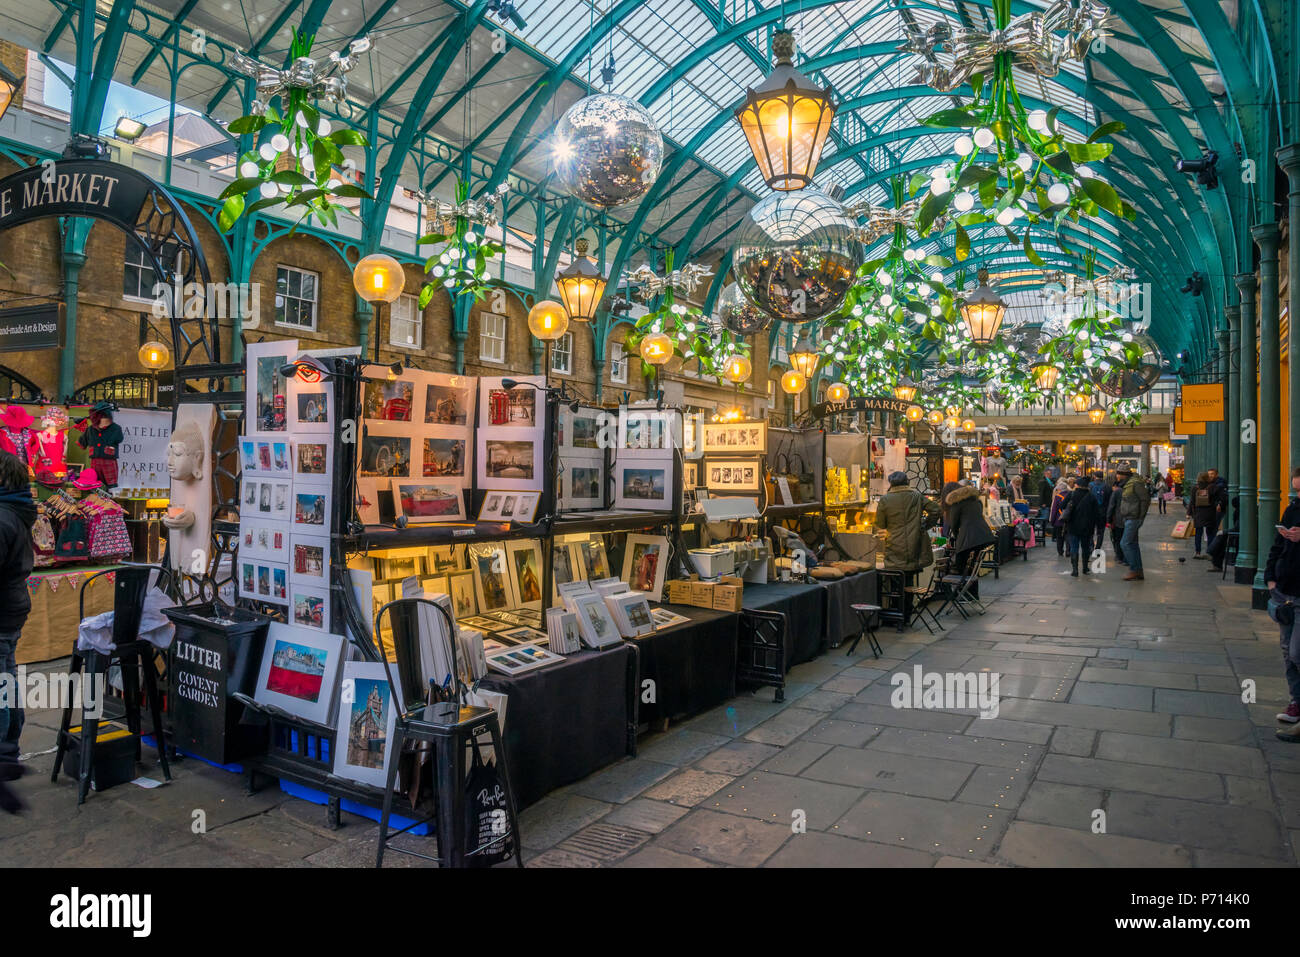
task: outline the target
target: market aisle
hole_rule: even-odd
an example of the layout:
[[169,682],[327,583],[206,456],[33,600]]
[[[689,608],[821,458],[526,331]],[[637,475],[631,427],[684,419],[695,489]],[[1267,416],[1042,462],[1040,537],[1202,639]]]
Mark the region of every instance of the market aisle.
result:
[[[1294,865],[1293,837],[1300,833],[1300,750],[1274,740],[1274,713],[1285,704],[1275,628],[1262,612],[1251,612],[1245,589],[1226,586],[1191,557],[1191,543],[1168,540],[1174,517],[1152,516],[1146,545],[1147,581],[1125,584],[1114,566],[1098,581],[1070,580],[1050,545],[980,581],[990,610],[967,624],[945,619],[946,634],[881,632],[886,658],[833,651],[792,671],[785,704],[773,704],[771,688],[742,695],[663,734],[642,737],[640,754],[552,794],[523,813],[522,825],[529,866],[1036,865]],[[22,818],[0,818],[0,864],[135,865],[368,866],[374,857],[375,825],[347,814],[341,831],[326,830],[323,810],[270,789],[247,797],[240,777],[190,761],[175,767],[175,784],[147,791],[127,784],[90,797],[79,813],[70,783],[48,784],[52,754],[32,758],[33,772],[17,786],[34,808]],[[889,674],[926,671],[1000,674],[1000,714],[991,720],[969,712],[893,709]],[[29,752],[53,747],[56,712],[30,714],[22,745]],[[1241,704],[1240,681],[1255,680],[1259,704]],[[421,862],[391,854],[388,866],[414,866]],[[1097,810],[1104,812],[1105,834],[1092,833]],[[796,811],[806,819],[806,833],[793,833]],[[194,834],[195,811],[202,811],[206,831]]]
[[[1071,579],[1050,545],[980,581],[986,595],[998,595],[985,616],[951,626],[945,635],[882,633],[886,659],[834,652],[793,670],[785,705],[772,704],[770,690],[737,700],[642,743],[640,755],[551,796],[524,815],[525,843],[538,851],[531,865],[948,866],[962,864],[1160,866],[1293,865],[1300,818],[1300,749],[1274,740],[1275,713],[1286,705],[1275,627],[1262,612],[1251,612],[1246,589],[1226,586],[1192,555],[1192,543],[1169,540],[1174,518],[1151,515],[1145,540],[1146,582],[1125,584],[1116,565],[1098,580]],[[1000,673],[1001,713],[987,720],[968,712],[893,709],[889,674],[923,671]],[[1240,688],[1246,678],[1255,681],[1259,704],[1243,705]],[[802,811],[807,833],[792,833]]]

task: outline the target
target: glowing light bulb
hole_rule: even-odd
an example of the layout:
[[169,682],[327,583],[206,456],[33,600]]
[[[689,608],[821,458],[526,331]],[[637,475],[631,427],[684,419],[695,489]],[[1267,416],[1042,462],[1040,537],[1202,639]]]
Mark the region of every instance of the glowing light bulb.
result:
[[328,136],[332,129],[331,125],[328,119],[321,117],[317,125],[316,131],[318,136],[323,137]]
[[1081,165],[1076,168],[1076,171],[1079,177],[1083,179],[1090,179],[1094,177],[1095,173],[1090,167]]
[[1013,222],[1015,217],[1010,208],[1000,211],[996,216],[996,221],[999,225],[1008,226]]
[[267,161],[275,159],[278,151],[273,147],[271,143],[263,143],[259,149],[259,154],[263,160],[267,160]]
[[894,301],[892,296],[890,294],[886,293],[880,297],[880,304],[886,308],[892,305]]
[[1015,160],[1015,164],[1020,168],[1022,172],[1028,172],[1032,165],[1033,161],[1030,155],[1026,153],[1020,153]]
[[936,195],[943,195],[949,192],[951,188],[948,178],[943,175],[935,175],[930,182],[930,191]]
[[268,182],[263,182],[259,188],[259,191],[262,197],[269,199],[274,197],[278,194],[278,190],[276,184]]

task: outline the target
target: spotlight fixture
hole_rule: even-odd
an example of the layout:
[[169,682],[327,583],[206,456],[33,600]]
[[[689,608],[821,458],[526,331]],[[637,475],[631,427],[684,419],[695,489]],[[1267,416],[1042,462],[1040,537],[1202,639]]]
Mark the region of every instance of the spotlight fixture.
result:
[[521,31],[527,27],[527,23],[516,10],[515,4],[509,0],[488,0],[486,11],[495,15],[503,22],[509,20]]
[[123,114],[116,122],[114,133],[117,138],[128,142],[132,142],[139,138],[147,128],[145,123]]
[[611,53],[608,57],[606,64],[600,70],[602,81],[606,87],[611,85],[614,79],[616,71],[615,59]]
[[1182,159],[1177,160],[1175,166],[1178,171],[1188,174],[1195,174],[1197,183],[1208,189],[1218,188],[1219,182],[1217,167],[1219,156],[1215,150],[1205,149],[1199,159],[1190,160]]
[[1180,288],[1180,292],[1185,293],[1189,293],[1194,296],[1201,296],[1204,284],[1204,276],[1199,271],[1195,271],[1187,279],[1184,286]]

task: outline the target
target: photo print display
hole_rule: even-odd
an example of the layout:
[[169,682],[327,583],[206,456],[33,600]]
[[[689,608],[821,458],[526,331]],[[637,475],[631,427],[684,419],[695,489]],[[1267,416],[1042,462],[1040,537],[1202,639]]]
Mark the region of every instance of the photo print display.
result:
[[528,438],[516,438],[510,430],[480,429],[478,434],[476,470],[478,487],[516,491],[541,491],[543,480],[543,442],[541,434]]
[[292,443],[292,473],[295,483],[299,485],[326,486],[331,482],[333,471],[333,442],[327,438],[296,440]]
[[516,600],[515,606],[519,608],[531,608],[540,609],[542,596],[542,555],[540,543],[533,540],[507,541],[506,547],[512,586]]
[[358,517],[362,523],[368,525],[379,524],[381,520],[380,499],[381,488],[385,494],[389,494],[391,479],[357,479],[356,506]]
[[490,491],[485,494],[478,521],[529,523],[535,519],[541,496],[539,492]]
[[240,568],[239,589],[242,597],[274,604],[284,605],[288,603],[288,565],[268,562],[255,558],[240,558]]
[[672,474],[672,453],[668,451],[666,459],[662,453],[655,457],[629,458],[624,451],[615,465],[615,485],[614,508],[658,510],[671,508],[672,499],[670,481]]
[[[333,771],[336,775],[380,788],[386,785],[388,764],[394,757],[389,746],[393,742],[396,713],[400,703],[394,701],[385,666],[382,662],[349,661],[343,664],[341,686],[345,692],[341,697],[335,742]],[[398,676],[393,674],[394,683],[398,683]]]
[[652,601],[661,602],[668,561],[668,541],[665,537],[640,534],[628,534],[625,543],[622,579],[633,591],[644,593]]
[[545,379],[540,376],[512,376],[517,386],[508,390],[503,387],[503,377],[480,377],[479,384],[479,428],[500,428],[516,432],[542,429],[545,403]]
[[758,491],[762,479],[762,471],[760,459],[721,459],[711,458],[706,460],[704,468],[706,485],[710,491],[733,492]]
[[291,520],[291,501],[292,483],[283,479],[243,479],[240,514],[241,522],[245,519],[267,522],[287,522]]
[[476,599],[479,611],[483,613],[511,608],[516,606],[511,584],[512,576],[510,572],[505,547],[499,544],[478,544],[468,546],[467,552],[474,577]]
[[246,436],[240,438],[241,468],[244,476],[277,476],[285,478],[291,474],[290,465],[289,443],[287,439],[263,438],[255,436]]
[[367,426],[363,433],[359,456],[359,478],[411,478],[411,435],[395,434],[387,430],[383,431]]
[[330,632],[330,601],[328,588],[308,585],[294,582],[289,589],[289,613],[290,623],[297,626],[323,632]]
[[621,641],[621,634],[603,598],[599,594],[577,594],[568,599],[569,606],[578,619],[584,643],[593,648],[606,647]]
[[290,525],[286,522],[270,522],[261,520],[254,516],[246,518],[241,515],[240,525],[239,555],[240,559],[261,558],[276,562],[288,562],[290,550]]
[[316,382],[305,382],[295,377],[288,382],[290,425],[290,431],[294,433],[331,433],[334,429],[332,383],[326,379]]
[[459,619],[473,616],[477,614],[478,609],[475,590],[473,572],[469,570],[450,572],[447,577],[448,585],[448,593],[451,597],[454,611],[454,617]]
[[705,454],[714,453],[743,454],[764,454],[767,450],[767,430],[766,423],[758,421],[749,422],[704,423],[702,427],[702,450]]
[[367,421],[412,423],[416,396],[416,382],[406,374],[394,378],[388,366],[364,366],[363,373],[367,380],[363,382],[362,400],[362,417]]
[[332,708],[343,661],[347,654],[347,642],[344,636],[306,630],[272,621],[265,643],[254,700],[264,705],[275,707],[300,718],[320,724],[329,724],[332,718]]
[[618,449],[635,451],[670,450],[674,447],[679,413],[671,410],[629,408],[624,406],[619,409],[618,428]]
[[472,378],[428,372],[427,377],[432,380],[424,383],[424,394],[423,421],[427,424],[469,427],[473,410],[473,388],[474,382]]
[[405,517],[410,525],[463,520],[465,516],[463,491],[459,482],[431,482],[414,480],[392,479],[392,491],[396,514]]
[[581,566],[583,573],[581,577],[588,581],[595,581],[610,578],[609,563],[603,538],[596,538],[583,542],[575,543],[574,547],[581,560]]
[[294,533],[291,537],[290,544],[289,565],[291,581],[324,588],[329,588],[329,541],[327,537]]
[[426,478],[456,479],[462,486],[468,485],[469,468],[468,443],[465,437],[460,435],[424,436],[421,440],[421,466],[419,474]]
[[553,547],[553,555],[552,576],[555,593],[558,597],[560,587],[571,583],[585,580],[585,571],[582,566],[582,560],[577,551],[577,546],[567,543],[556,543]]
[[329,517],[329,491],[324,489],[297,489],[293,494],[292,523],[295,529],[308,532],[327,533]]
[[699,486],[699,463],[695,462],[685,462],[683,466],[683,489],[693,489]]
[[580,408],[575,412],[566,407],[561,407],[559,411],[558,444],[562,450],[569,449],[580,452],[601,452],[599,443],[601,410],[585,408]]
[[465,553],[466,545],[443,545],[430,547],[426,553],[425,560],[426,570],[431,573],[446,573],[464,570],[467,568],[465,561]]
[[282,368],[295,359],[298,353],[297,339],[289,339],[249,344],[245,346],[246,380],[246,414],[247,430],[251,433],[282,433],[288,430],[289,381],[281,373]]
[[605,473],[603,453],[578,452],[562,449],[558,493],[561,510],[598,509],[603,508],[603,490]]

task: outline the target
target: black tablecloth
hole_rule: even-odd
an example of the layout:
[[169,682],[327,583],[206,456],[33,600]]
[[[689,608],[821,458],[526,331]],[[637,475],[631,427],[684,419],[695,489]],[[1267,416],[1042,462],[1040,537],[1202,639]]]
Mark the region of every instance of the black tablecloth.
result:
[[873,570],[849,576],[839,580],[817,582],[826,592],[825,635],[829,644],[834,646],[851,637],[856,637],[861,631],[860,621],[851,606],[856,603],[876,604],[878,595],[877,573]]
[[745,584],[743,593],[742,604],[744,608],[780,612],[787,616],[786,668],[814,658],[820,653],[825,642],[824,617],[827,591],[820,583],[800,583],[770,582],[766,584]]
[[[739,625],[739,614],[678,605],[664,605],[668,609],[691,618],[690,622],[630,641],[640,650],[639,721],[645,722],[696,714],[734,696]],[[646,702],[645,683],[646,679],[654,681],[654,702]]]
[[553,790],[582,778],[630,753],[635,741],[637,650],[627,644],[605,651],[584,650],[570,655],[563,662],[515,676],[491,675],[483,679],[482,686],[508,694],[504,740],[511,783],[519,809],[533,804]]

